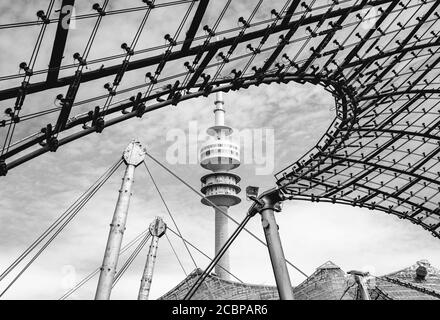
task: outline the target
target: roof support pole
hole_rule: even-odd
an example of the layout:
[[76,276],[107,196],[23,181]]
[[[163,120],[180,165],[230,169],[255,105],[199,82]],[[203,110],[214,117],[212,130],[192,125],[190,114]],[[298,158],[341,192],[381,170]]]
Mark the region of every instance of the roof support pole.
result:
[[370,296],[368,290],[366,286],[365,280],[364,278],[359,276],[355,276],[355,278],[359,286],[360,294],[362,300],[370,300]]
[[109,300],[115,275],[126,223],[130,199],[131,198],[135,169],[140,163],[144,161],[145,155],[145,149],[136,141],[132,141],[124,151],[123,158],[127,166],[125,172],[122,183],[112,221],[105,251],[96,293],[95,300]]
[[365,277],[369,275],[368,273],[352,270],[354,271],[350,271],[347,273],[353,275],[356,283],[357,283],[359,292],[359,296],[361,300],[371,300],[370,297]]
[[141,282],[138,296],[138,300],[148,300],[149,295],[154,271],[154,267],[156,260],[159,238],[165,234],[166,230],[166,225],[160,217],[156,217],[154,221],[150,225],[149,230],[152,236],[152,238],[144,270]]
[[263,206],[258,210],[260,214],[263,228],[271,261],[279,296],[281,300],[294,300],[290,278],[287,267],[276,220],[275,218],[274,211],[279,212],[281,211],[280,202],[282,200],[278,192],[270,192],[259,197],[259,200]]

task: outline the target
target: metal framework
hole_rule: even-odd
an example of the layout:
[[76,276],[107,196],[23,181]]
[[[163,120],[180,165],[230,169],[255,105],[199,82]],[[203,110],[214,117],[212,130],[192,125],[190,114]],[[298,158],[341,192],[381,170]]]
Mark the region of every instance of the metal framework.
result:
[[[346,204],[384,211],[422,226],[436,237],[440,237],[440,83],[439,79],[440,57],[440,2],[435,0],[310,0],[246,1],[247,13],[233,8],[244,1],[139,1],[139,7],[107,10],[108,0],[93,6],[94,13],[77,13],[76,20],[94,19],[95,23],[83,54],[74,53],[75,64],[63,64],[62,55],[69,33],[61,28],[62,17],[51,18],[52,8],[38,13],[38,21],[22,22],[0,25],[0,29],[38,27],[41,31],[36,43],[36,49],[41,45],[46,27],[55,22],[59,23],[48,69],[34,70],[34,55],[28,63],[20,64],[21,73],[1,76],[0,102],[10,105],[0,123],[0,134],[4,142],[0,157],[0,174],[5,175],[7,171],[48,151],[56,151],[59,146],[148,112],[189,99],[221,91],[238,90],[262,84],[295,82],[321,85],[335,97],[335,118],[329,129],[312,150],[288,167],[276,174],[278,187],[287,198]],[[95,37],[102,21],[130,12],[140,12],[144,14],[136,34],[121,46],[123,53],[91,60],[87,58],[91,47],[103,40]],[[181,22],[174,34],[163,35],[167,44],[153,47],[140,47],[139,39],[151,16],[176,7],[180,15],[173,17]],[[57,87],[63,93],[56,96],[59,105],[55,108],[30,113],[25,103],[35,94],[46,91],[51,95]],[[101,95],[80,101],[76,98],[86,83],[97,83],[105,86]],[[118,88],[127,73],[138,73],[145,83]],[[41,121],[33,134],[13,139],[14,132],[29,132],[28,121],[37,118]],[[46,80],[31,82],[30,78],[46,74]],[[57,114],[56,122],[47,121],[48,114]],[[104,85],[105,77],[114,77],[113,82]],[[64,0],[63,6],[74,2]]]

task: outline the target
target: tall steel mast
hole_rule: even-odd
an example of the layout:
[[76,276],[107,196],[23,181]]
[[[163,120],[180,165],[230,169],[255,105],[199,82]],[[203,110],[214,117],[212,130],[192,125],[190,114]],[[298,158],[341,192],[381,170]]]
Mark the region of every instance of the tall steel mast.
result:
[[134,181],[135,168],[144,161],[146,153],[140,142],[133,140],[126,149],[123,154],[123,158],[126,164],[126,168],[118,198],[112,221],[105,251],[95,298],[97,300],[109,300],[115,275],[126,223],[130,199],[132,194],[132,188]]
[[154,221],[150,225],[149,230],[152,238],[150,246],[141,282],[138,296],[138,300],[148,300],[149,295],[152,281],[157,252],[159,239],[165,234],[167,226],[160,217],[156,217]]

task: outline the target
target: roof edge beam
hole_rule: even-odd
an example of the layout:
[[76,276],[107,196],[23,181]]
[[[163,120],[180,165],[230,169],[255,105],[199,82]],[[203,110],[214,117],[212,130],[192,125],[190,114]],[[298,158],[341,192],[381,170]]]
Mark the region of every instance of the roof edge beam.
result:
[[296,9],[300,3],[300,0],[294,0],[291,4],[286,13],[286,14],[283,19],[281,25],[285,26],[286,25],[289,23]]
[[61,5],[58,23],[51,56],[49,64],[49,69],[46,80],[47,83],[55,83],[58,79],[61,64],[68,34],[70,27],[70,17],[71,17],[75,0],[63,0]]
[[188,30],[181,50],[185,52],[186,51],[190,48],[203,17],[206,11],[207,7],[209,3],[209,0],[200,0],[198,7],[195,13],[194,17]]

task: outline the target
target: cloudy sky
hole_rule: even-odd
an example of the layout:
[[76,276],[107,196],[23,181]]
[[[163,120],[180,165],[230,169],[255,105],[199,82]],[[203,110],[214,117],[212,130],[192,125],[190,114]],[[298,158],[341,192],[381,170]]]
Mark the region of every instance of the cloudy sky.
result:
[[[147,147],[149,152],[195,188],[199,188],[201,176],[207,172],[195,164],[172,164],[167,162],[166,155],[173,142],[166,139],[171,130],[181,129],[187,133],[191,122],[203,129],[213,123],[213,108],[214,96],[181,103],[176,107],[171,106],[105,129],[102,134],[93,134],[62,147],[55,153],[47,153],[10,171],[7,176],[0,178],[0,271],[4,269],[83,192],[120,157],[127,144],[135,137]],[[347,206],[293,201],[284,203],[283,211],[277,215],[286,257],[309,275],[320,265],[330,259],[344,270],[365,269],[377,275],[382,275],[405,267],[426,258],[435,266],[440,266],[439,241],[421,228],[381,212]],[[332,97],[320,87],[296,84],[280,85],[274,84],[225,94],[226,122],[238,131],[245,130],[273,129],[275,136],[274,171],[266,175],[256,175],[257,163],[242,164],[235,172],[242,177],[241,186],[256,185],[262,190],[275,186],[274,174],[297,159],[314,145],[330,124],[334,116]],[[123,172],[121,167],[89,203],[4,296],[9,299],[58,299],[66,290],[71,279],[80,280],[101,264],[109,228]],[[184,236],[212,257],[214,246],[214,210],[202,205],[199,197],[151,161],[146,160]],[[172,224],[144,168],[140,166],[136,172],[134,189],[124,240],[124,244],[148,227],[155,216],[162,216],[168,224]],[[234,274],[245,282],[260,284],[274,284],[267,249],[243,232],[231,248],[231,267]],[[0,75],[16,74],[20,61],[28,61],[39,27],[0,30]],[[103,19],[103,28],[89,59],[121,53],[119,46],[132,38],[143,13],[134,13],[123,18]],[[185,276],[165,238],[160,243],[151,296],[157,298],[178,284]],[[114,289],[112,295],[113,299],[136,299],[146,256],[146,247]],[[0,5],[0,22],[33,21],[35,12],[47,7],[47,1],[21,1]],[[162,20],[180,12],[160,9],[147,25],[149,32],[143,32],[139,49],[164,43],[162,37],[168,27],[179,23],[170,18],[165,25]],[[93,21],[77,21],[76,29],[71,30],[63,64],[73,64],[72,54],[83,49]],[[65,92],[65,88],[26,97],[23,114],[53,107],[54,95]],[[17,128],[17,138],[26,136],[54,120],[54,115],[31,121]],[[46,68],[54,32],[54,24],[49,27],[36,70]],[[107,79],[82,86],[79,95],[79,100],[106,93],[102,88]],[[181,242],[170,233],[170,238],[188,273],[195,268]],[[93,299],[97,281],[96,277],[75,293],[75,299]],[[227,16],[231,21],[251,10],[247,4],[235,2]],[[231,215],[239,221],[243,218],[250,203],[243,199],[242,203],[230,209]],[[146,70],[127,74],[126,87],[142,81]],[[255,217],[248,226],[259,238],[264,239],[259,218]],[[305,277],[289,267],[293,284],[299,284]],[[209,261],[195,251],[196,264],[203,269]],[[78,12],[90,12],[91,1],[81,1]],[[261,10],[260,19],[268,18],[271,5],[266,3]],[[1,88],[19,85],[20,79],[0,83]],[[78,113],[92,109],[95,103],[78,107]],[[127,6],[130,1],[118,1],[114,8]],[[0,284],[0,290],[12,279],[13,273]],[[3,108],[13,105],[13,100],[0,102]],[[209,10],[211,16],[219,10],[214,7]],[[0,137],[4,140],[5,130],[0,128]]]

